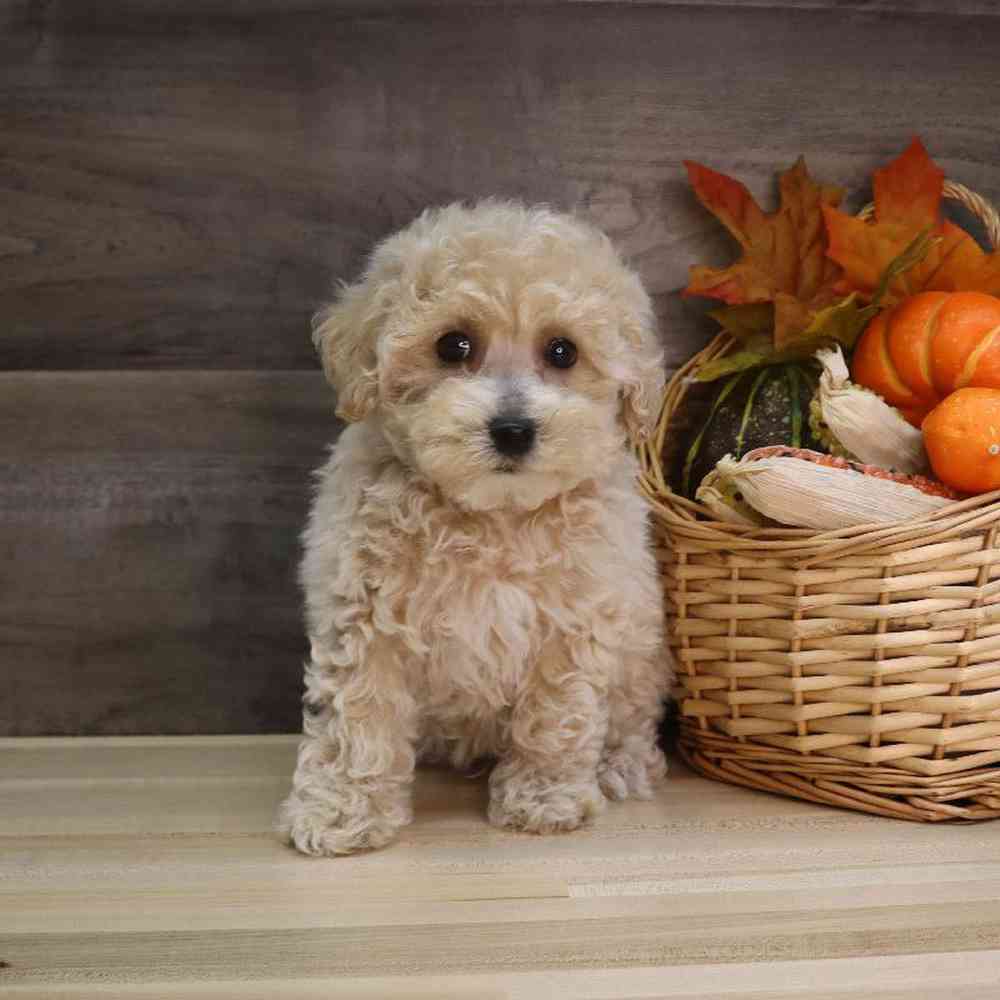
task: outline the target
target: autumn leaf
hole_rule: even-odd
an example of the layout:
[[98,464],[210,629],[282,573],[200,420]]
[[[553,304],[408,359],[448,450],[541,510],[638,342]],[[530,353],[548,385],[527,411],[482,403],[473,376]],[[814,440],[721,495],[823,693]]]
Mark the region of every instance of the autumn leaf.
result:
[[701,203],[721,220],[743,249],[742,257],[726,269],[692,266],[686,294],[718,299],[732,306],[756,303],[774,303],[775,343],[780,346],[811,321],[813,314],[843,296],[836,287],[841,276],[840,269],[827,255],[822,210],[840,204],[841,190],[815,184],[801,158],[779,177],[780,206],[776,212],[764,214],[744,185],[697,163],[685,162],[692,186]]
[[954,291],[977,279],[979,289],[1000,291],[1000,266],[961,229],[941,219],[943,176],[916,139],[903,155],[873,176],[877,220],[872,224],[838,212],[840,191],[815,184],[801,159],[780,177],[780,208],[772,214],[763,213],[743,184],[698,164],[687,162],[691,183],[700,201],[721,220],[743,249],[743,256],[728,268],[692,267],[685,295],[702,295],[722,300],[726,304],[708,314],[740,343],[734,351],[700,368],[695,378],[704,382],[765,365],[810,358],[817,349],[836,343],[849,350],[873,316],[903,296],[928,287]]
[[858,292],[851,292],[846,298],[816,313],[808,327],[804,329],[797,339],[804,345],[813,344],[817,350],[825,342],[835,342],[848,349],[852,349],[857,339],[868,324],[886,305],[890,289],[895,281],[903,278],[926,259],[927,255],[939,243],[940,238],[932,237],[929,228],[925,228],[896,256],[888,263],[877,280],[869,304],[863,306]]
[[708,312],[708,316],[715,320],[728,332],[739,340],[746,340],[757,335],[764,334],[770,335],[774,327],[774,304],[767,302],[760,302],[725,306]]
[[740,348],[701,366],[695,374],[696,380],[707,382],[762,366],[809,359],[821,348],[836,343],[849,350],[853,348],[862,331],[884,306],[884,300],[893,281],[922,262],[935,242],[926,228],[888,264],[878,279],[870,303],[863,305],[859,294],[855,292],[813,313],[807,324],[797,328],[780,346],[770,332],[775,314],[781,303],[729,306],[709,313],[741,343]]
[[943,192],[944,172],[932,161],[920,140],[915,137],[907,149],[894,161],[873,173],[872,185],[878,222],[913,224],[920,228],[937,225],[940,221],[940,204]]
[[739,349],[725,354],[700,366],[694,374],[694,380],[700,382],[712,382],[724,376],[764,366],[796,359],[776,354],[770,336],[763,334],[750,338]]
[[884,295],[884,305],[891,305],[905,297],[921,291],[976,290],[1000,294],[1000,253],[986,254],[969,234],[941,217],[944,173],[930,158],[921,142],[916,138],[902,155],[873,174],[875,219],[871,223],[845,214],[829,204],[822,207],[829,240],[828,254],[844,271],[838,287],[841,292],[856,292],[870,299],[888,264],[898,256],[926,229],[935,239],[921,262],[894,276]]

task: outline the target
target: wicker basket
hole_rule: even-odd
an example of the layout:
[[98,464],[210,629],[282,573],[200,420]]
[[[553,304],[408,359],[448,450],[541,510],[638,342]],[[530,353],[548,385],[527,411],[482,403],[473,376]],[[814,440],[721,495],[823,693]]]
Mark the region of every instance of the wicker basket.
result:
[[[677,666],[681,720],[679,745],[684,758],[703,775],[739,785],[891,817],[927,821],[1000,818],[1000,492],[960,502],[920,520],[818,533],[807,529],[760,529],[718,522],[708,510],[671,492],[664,469],[663,449],[695,368],[730,349],[731,339],[722,335],[678,372],[668,385],[656,434],[640,449],[643,487],[652,502],[670,620],[670,642]],[[944,193],[963,202],[984,221],[992,244],[1000,244],[1000,219],[985,201],[961,186],[948,183]]]

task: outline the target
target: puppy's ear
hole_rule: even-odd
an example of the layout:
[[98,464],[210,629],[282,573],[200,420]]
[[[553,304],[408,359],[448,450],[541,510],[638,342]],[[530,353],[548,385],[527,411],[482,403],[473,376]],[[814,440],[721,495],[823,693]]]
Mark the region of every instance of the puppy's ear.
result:
[[665,385],[664,357],[657,331],[655,316],[648,298],[643,291],[640,307],[624,321],[622,331],[628,359],[627,372],[622,380],[621,399],[621,419],[630,440],[636,445],[652,435],[659,417]]
[[378,400],[378,369],[377,346],[379,335],[388,311],[385,294],[379,294],[377,283],[370,274],[357,284],[342,287],[336,300],[313,318],[313,340],[321,359],[325,375],[337,393],[337,416],[348,422],[360,421],[371,413]]

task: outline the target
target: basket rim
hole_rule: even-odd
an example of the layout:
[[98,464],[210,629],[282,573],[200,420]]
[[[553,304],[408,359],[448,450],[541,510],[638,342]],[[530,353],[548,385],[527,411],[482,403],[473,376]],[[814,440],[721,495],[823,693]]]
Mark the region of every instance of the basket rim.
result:
[[[822,554],[824,558],[872,549],[906,548],[918,537],[923,544],[986,527],[1000,520],[1000,490],[977,495],[916,518],[883,522],[826,531],[800,527],[773,528],[735,524],[718,520],[706,506],[676,494],[667,483],[662,463],[662,452],[671,421],[686,396],[696,368],[725,353],[737,342],[732,336],[722,331],[705,347],[675,371],[666,384],[654,431],[639,443],[637,451],[640,467],[639,484],[653,509],[676,534],[692,542],[708,543],[713,549],[722,546],[731,550],[762,550],[799,558]],[[984,222],[993,246],[1000,246],[1000,215],[988,201],[962,185],[945,180],[944,196],[961,202]],[[870,218],[872,206],[866,205],[857,215]]]

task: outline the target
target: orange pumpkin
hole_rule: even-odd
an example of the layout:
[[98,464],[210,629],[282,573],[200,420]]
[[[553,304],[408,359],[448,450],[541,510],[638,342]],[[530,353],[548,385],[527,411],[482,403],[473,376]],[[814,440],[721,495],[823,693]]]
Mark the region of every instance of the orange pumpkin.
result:
[[934,473],[942,482],[959,491],[976,494],[1000,489],[1000,390],[985,388],[965,388],[951,394],[927,416],[923,424],[924,443]]
[[880,394],[889,404],[899,408],[908,421],[919,427],[928,413],[953,391],[967,386],[1000,389],[1000,298],[980,292],[923,292],[878,315],[864,331],[855,349],[852,370],[853,381]]

